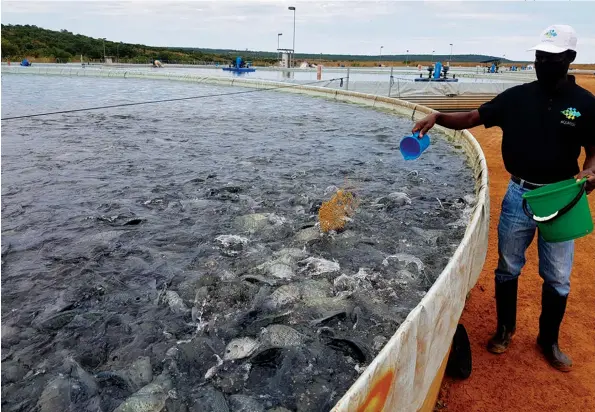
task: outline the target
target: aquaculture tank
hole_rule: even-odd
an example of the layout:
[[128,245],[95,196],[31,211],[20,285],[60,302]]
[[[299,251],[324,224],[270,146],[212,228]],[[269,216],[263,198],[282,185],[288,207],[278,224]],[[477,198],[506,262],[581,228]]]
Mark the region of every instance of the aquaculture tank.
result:
[[[482,152],[470,133],[433,129],[431,145],[417,161],[404,161],[399,151],[399,140],[428,109],[394,99],[308,86],[282,87],[270,82],[215,78],[199,82],[156,81],[158,74],[112,74],[108,80],[104,71],[78,70],[58,78],[59,70],[3,68],[2,205],[2,406],[8,410],[187,411],[277,411],[418,410],[425,401],[445,359],[468,292],[476,280],[486,255],[488,218],[487,173]],[[30,114],[193,96],[201,99],[101,109],[6,120]],[[20,92],[25,87],[38,93],[34,101]]]

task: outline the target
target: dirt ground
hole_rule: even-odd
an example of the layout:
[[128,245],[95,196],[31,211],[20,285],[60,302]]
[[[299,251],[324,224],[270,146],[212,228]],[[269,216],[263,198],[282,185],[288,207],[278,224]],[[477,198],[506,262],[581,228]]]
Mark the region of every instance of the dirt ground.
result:
[[[496,326],[493,273],[497,263],[497,226],[501,204],[509,178],[502,161],[500,148],[501,132],[499,128],[486,129],[482,127],[471,130],[481,144],[488,162],[490,181],[491,213],[488,255],[484,268],[477,283],[470,296],[461,320],[470,336],[473,359],[473,371],[471,377],[463,382],[445,378],[436,410],[453,412],[526,411],[595,411],[595,234],[577,240],[569,300],[560,335],[560,347],[573,358],[574,368],[570,373],[561,373],[549,366],[537,350],[536,340],[540,310],[541,279],[538,274],[537,242],[533,242],[527,253],[527,263],[520,278],[518,299],[517,332],[507,353],[500,355],[491,354],[484,348]],[[595,76],[576,77],[579,84],[595,93]],[[595,213],[595,192],[588,197],[592,212]]]

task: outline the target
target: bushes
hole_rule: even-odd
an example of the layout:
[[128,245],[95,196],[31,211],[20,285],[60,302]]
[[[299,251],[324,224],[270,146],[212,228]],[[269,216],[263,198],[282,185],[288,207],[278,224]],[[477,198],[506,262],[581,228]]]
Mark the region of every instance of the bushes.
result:
[[19,47],[8,40],[4,38],[2,38],[1,43],[1,52],[3,57],[8,58],[18,56],[20,53]]
[[[19,58],[27,56],[55,59],[64,62],[81,55],[88,60],[102,60],[104,56],[104,41],[78,34],[74,34],[66,30],[54,31],[28,25],[6,25],[2,24],[2,58]],[[190,62],[197,61],[221,61],[225,58],[216,54],[207,54],[191,49],[150,47],[141,45],[107,41],[105,40],[105,54],[121,60],[143,63],[157,59],[168,61]]]

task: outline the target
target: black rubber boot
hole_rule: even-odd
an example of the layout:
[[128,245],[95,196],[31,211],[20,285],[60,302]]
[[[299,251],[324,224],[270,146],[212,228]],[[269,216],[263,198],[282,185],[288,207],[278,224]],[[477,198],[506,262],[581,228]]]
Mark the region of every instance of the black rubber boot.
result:
[[567,302],[567,296],[561,296],[545,285],[542,288],[542,311],[539,320],[539,335],[537,339],[538,345],[545,357],[552,366],[557,369],[564,372],[569,372],[572,368],[572,360],[559,349],[558,342],[560,325],[564,316]]
[[516,316],[517,302],[518,278],[501,283],[496,282],[496,305],[498,322],[497,326],[497,330],[495,334],[488,343],[487,350],[492,353],[499,354],[503,353],[507,350],[516,329]]

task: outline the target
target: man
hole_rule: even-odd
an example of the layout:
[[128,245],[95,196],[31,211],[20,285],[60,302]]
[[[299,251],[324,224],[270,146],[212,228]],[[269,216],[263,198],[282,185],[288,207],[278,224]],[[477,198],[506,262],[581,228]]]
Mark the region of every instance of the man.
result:
[[[518,278],[525,263],[525,252],[535,236],[536,223],[525,215],[522,208],[522,194],[543,185],[568,179],[588,177],[587,193],[595,189],[595,96],[577,85],[573,76],[567,74],[570,64],[575,60],[577,39],[574,28],[564,25],[555,25],[547,28],[542,34],[539,44],[534,47],[537,81],[508,89],[476,110],[464,113],[432,113],[414,125],[413,132],[420,131],[420,138],[436,124],[449,128],[459,130],[482,125],[486,127],[498,126],[503,130],[502,153],[504,164],[511,177],[507,192],[503,200],[498,230],[498,245],[499,259],[495,275],[497,320],[497,331],[487,345],[490,352],[500,354],[506,351],[515,332]],[[565,311],[569,290],[574,248],[573,241],[549,243],[538,236],[539,274],[543,278],[542,295],[542,308],[539,324],[538,346],[552,366],[561,371],[570,371],[573,363],[558,347],[559,330]],[[581,172],[578,163],[581,147],[586,149],[586,158]]]

